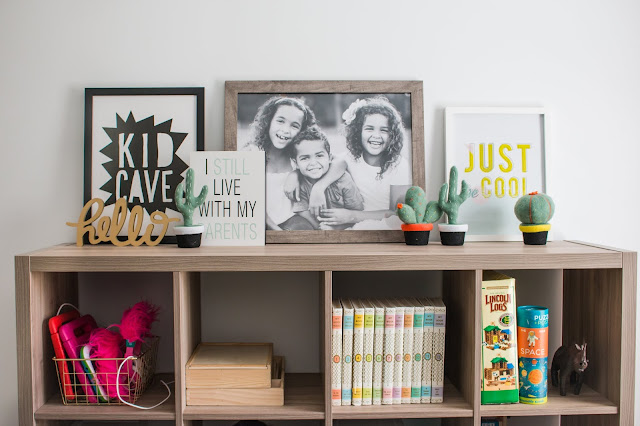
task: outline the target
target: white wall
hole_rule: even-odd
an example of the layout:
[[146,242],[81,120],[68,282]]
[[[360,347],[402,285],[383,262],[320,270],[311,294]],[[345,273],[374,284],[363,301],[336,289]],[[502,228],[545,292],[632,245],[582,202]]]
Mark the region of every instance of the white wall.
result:
[[630,0],[592,1],[458,1],[388,0],[314,1],[286,0],[117,1],[99,2],[76,0],[47,1],[3,0],[0,4],[0,141],[3,152],[0,251],[0,369],[0,410],[3,424],[17,423],[14,280],[13,255],[73,239],[75,233],[63,223],[76,217],[82,204],[83,174],[83,91],[84,87],[163,86],[206,86],[206,149],[219,151],[223,146],[223,95],[225,79],[415,79],[424,81],[426,163],[429,194],[434,194],[443,174],[443,106],[545,106],[549,112],[548,135],[549,144],[548,179],[558,209],[553,224],[559,238],[584,240],[636,250],[640,248],[637,214],[639,206],[635,193],[639,179],[640,103],[640,2]]

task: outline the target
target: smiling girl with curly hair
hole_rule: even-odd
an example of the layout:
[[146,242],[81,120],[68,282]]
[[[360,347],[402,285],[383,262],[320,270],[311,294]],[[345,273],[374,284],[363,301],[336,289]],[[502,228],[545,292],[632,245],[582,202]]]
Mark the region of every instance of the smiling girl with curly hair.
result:
[[358,160],[362,157],[369,166],[380,167],[377,179],[382,179],[386,171],[398,164],[401,156],[404,138],[404,128],[402,120],[398,111],[385,97],[377,97],[364,100],[358,100],[352,103],[342,116],[345,121],[345,132],[347,147],[354,159]]
[[268,99],[258,110],[251,127],[251,136],[248,142],[241,150],[257,150],[265,152],[266,162],[266,221],[267,229],[280,230],[279,224],[283,223],[293,215],[292,202],[286,197],[283,186],[288,175],[293,169],[288,153],[287,147],[298,133],[317,123],[314,113],[301,99],[289,97],[274,96]]
[[380,221],[396,214],[391,205],[391,185],[410,185],[412,181],[411,168],[406,158],[402,156],[405,134],[402,118],[396,108],[386,97],[378,96],[371,98],[359,99],[352,103],[342,116],[344,123],[344,132],[349,153],[342,162],[336,161],[336,166],[331,174],[326,174],[332,179],[346,167],[356,184],[364,199],[364,211],[351,211],[343,209],[327,209],[317,193],[325,187],[320,185],[312,189],[310,206],[319,212],[321,225],[335,226],[347,223],[357,223],[367,220]]

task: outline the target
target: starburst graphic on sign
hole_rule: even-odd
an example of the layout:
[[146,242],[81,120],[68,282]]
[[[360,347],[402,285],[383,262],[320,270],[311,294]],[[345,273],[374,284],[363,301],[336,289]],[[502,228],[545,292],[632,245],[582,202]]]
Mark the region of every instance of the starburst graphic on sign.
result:
[[157,210],[165,212],[167,208],[174,209],[174,195],[176,186],[183,180],[181,174],[189,167],[176,153],[188,134],[171,131],[172,120],[170,119],[156,125],[154,115],[137,122],[131,111],[126,120],[116,113],[116,127],[103,127],[111,142],[99,151],[110,159],[102,165],[111,178],[100,188],[110,194],[105,203],[106,205],[113,204],[119,197],[126,197],[129,205],[141,205],[149,214]]

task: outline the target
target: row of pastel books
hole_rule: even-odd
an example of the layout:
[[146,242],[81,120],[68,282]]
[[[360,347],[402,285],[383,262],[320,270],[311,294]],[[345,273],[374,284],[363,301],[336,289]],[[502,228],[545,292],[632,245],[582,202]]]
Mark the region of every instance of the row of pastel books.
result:
[[446,325],[446,307],[441,299],[417,298],[375,300],[343,299],[333,301],[332,316],[332,369],[331,373],[332,395],[332,406],[351,405],[355,406],[400,404],[439,403],[443,402],[445,337]]

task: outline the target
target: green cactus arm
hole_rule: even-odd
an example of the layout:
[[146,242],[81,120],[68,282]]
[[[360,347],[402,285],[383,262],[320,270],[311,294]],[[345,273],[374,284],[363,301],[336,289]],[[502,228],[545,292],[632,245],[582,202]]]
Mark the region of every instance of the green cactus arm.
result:
[[206,184],[201,190],[200,194],[199,195],[195,200],[197,206],[198,206],[204,203],[205,200],[208,193],[208,187]]
[[450,170],[449,178],[448,201],[451,202],[455,202],[457,196],[456,192],[458,183],[458,173],[457,169],[454,165]]
[[439,207],[439,203],[436,201],[430,201],[427,205],[423,221],[426,223],[433,223],[440,219],[443,213],[442,209]]
[[406,224],[414,224],[418,223],[414,209],[410,206],[406,204],[398,203],[397,208],[397,213],[399,218]]

